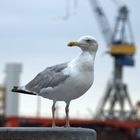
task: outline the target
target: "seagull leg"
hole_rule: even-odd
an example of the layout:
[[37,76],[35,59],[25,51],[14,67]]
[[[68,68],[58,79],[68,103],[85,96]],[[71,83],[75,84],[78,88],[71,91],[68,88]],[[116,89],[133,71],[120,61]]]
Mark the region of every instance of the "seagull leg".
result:
[[55,121],[55,112],[56,108],[55,107],[56,101],[53,101],[52,110],[52,127],[55,127],[56,126]]
[[69,118],[69,108],[70,102],[66,102],[65,112],[66,114],[66,125],[64,126],[69,127],[70,127]]

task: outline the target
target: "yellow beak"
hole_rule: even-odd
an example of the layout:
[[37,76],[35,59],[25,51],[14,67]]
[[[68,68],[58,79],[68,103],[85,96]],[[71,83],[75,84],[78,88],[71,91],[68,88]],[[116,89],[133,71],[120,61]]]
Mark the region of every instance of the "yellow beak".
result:
[[75,46],[79,46],[79,42],[70,42],[66,45],[71,47]]

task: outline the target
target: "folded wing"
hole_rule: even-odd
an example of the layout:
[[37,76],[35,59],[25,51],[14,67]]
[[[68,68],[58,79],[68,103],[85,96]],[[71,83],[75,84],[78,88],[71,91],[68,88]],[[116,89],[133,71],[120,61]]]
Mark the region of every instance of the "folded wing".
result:
[[63,72],[64,69],[67,68],[67,63],[63,63],[63,64],[56,65],[51,67],[46,68],[46,69],[38,74],[33,80],[28,83],[25,87],[27,90],[32,92],[39,93],[41,89],[49,87],[52,87],[53,88],[57,86],[61,83],[65,81],[69,76],[70,75],[65,75]]

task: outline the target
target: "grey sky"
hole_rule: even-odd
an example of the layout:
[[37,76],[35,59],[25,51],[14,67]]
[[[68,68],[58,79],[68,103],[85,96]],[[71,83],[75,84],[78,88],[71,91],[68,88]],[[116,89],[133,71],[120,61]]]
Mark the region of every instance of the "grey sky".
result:
[[[76,112],[83,114],[88,114],[87,107],[94,111],[104,92],[107,80],[111,78],[112,68],[112,61],[111,57],[107,55],[103,55],[106,48],[103,37],[97,24],[96,17],[95,19],[88,1],[83,0],[79,1],[78,7],[76,10],[76,14],[74,14],[73,4],[73,0],[70,1],[71,7],[70,11],[71,17],[67,20],[62,20],[58,18],[65,15],[66,4],[66,0],[57,1],[55,0],[8,0],[4,1],[0,0],[0,64],[0,78],[1,76],[0,82],[2,83],[4,76],[4,67],[6,62],[19,62],[23,63],[23,72],[21,78],[21,84],[23,85],[33,78],[37,73],[41,71],[48,66],[63,62],[68,61],[75,57],[80,51],[78,48],[69,48],[66,46],[67,42],[73,40],[77,40],[80,36],[85,35],[93,35],[99,42],[99,50],[96,58],[95,67],[95,82],[93,87],[89,91],[89,92],[79,99],[73,101],[70,107],[71,109],[71,114],[76,115]],[[124,68],[124,81],[128,83],[129,87],[129,91],[132,98],[134,102],[140,99],[139,93],[140,89],[139,85],[140,81],[140,77],[139,73],[140,69],[140,54],[138,49],[136,57],[136,66],[133,68]],[[139,27],[140,23],[139,12],[140,12],[139,7],[140,3],[139,0],[132,1],[132,0],[125,1],[128,6],[130,10],[130,16],[134,34],[137,47],[137,49],[140,45],[140,41],[139,37],[140,31]],[[32,114],[36,111],[28,107],[29,106],[33,107],[36,106],[36,97],[30,97],[25,95],[21,95],[20,102],[21,109],[20,113]],[[111,23],[113,26],[115,15],[117,14],[116,10],[117,10],[116,6],[109,0],[100,0]],[[42,115],[50,112],[51,101],[42,99]],[[63,104],[60,103],[60,112],[64,112]]]

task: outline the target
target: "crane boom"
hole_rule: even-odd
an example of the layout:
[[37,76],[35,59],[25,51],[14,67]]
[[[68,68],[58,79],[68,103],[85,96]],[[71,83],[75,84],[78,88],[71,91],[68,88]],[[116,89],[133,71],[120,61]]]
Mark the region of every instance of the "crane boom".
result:
[[104,12],[104,11],[97,0],[89,0],[91,8],[92,8],[93,12],[93,14],[94,12],[97,19],[98,23],[100,26],[100,28],[107,44],[109,45],[111,41],[112,36],[112,32],[111,28],[109,24],[109,22]]
[[[134,59],[133,57],[136,51],[133,39],[132,32],[129,20],[128,14],[129,14],[127,6],[125,5],[120,6],[118,11],[118,15],[116,19],[114,28],[115,29],[111,30],[108,19],[107,18],[103,10],[98,1],[99,0],[89,0],[90,4],[91,8],[92,6],[93,13],[95,13],[97,20],[103,35],[106,41],[107,45],[109,45],[108,53],[114,58],[114,67],[113,78],[110,83],[111,84],[107,85],[107,89],[101,103],[98,106],[97,112],[95,118],[98,119],[111,119],[126,120],[131,118],[132,119],[133,117],[133,113],[132,115],[133,109],[133,105],[130,98],[128,93],[127,86],[123,81],[123,67],[126,66],[134,66]],[[130,109],[126,111],[126,101],[128,104],[129,108]],[[117,103],[120,107],[118,110],[116,105]],[[107,109],[107,105],[109,105],[108,107]]]

